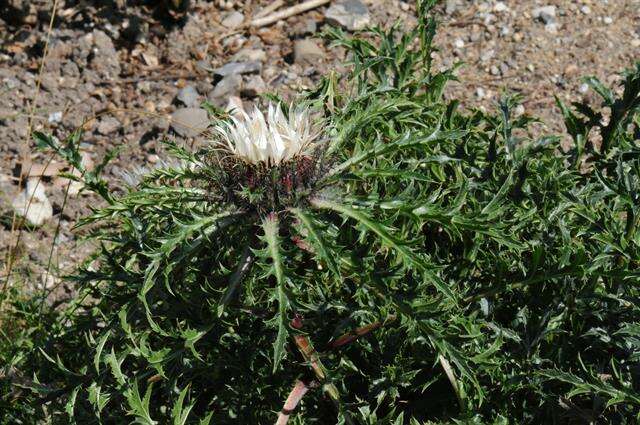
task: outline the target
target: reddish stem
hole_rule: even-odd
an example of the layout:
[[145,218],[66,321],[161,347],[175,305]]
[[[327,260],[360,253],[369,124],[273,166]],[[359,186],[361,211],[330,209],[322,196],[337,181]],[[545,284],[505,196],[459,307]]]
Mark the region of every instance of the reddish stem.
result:
[[293,388],[289,394],[281,411],[278,416],[277,420],[276,425],[286,425],[290,417],[290,416],[304,396],[310,388],[308,385],[303,382],[298,380]]

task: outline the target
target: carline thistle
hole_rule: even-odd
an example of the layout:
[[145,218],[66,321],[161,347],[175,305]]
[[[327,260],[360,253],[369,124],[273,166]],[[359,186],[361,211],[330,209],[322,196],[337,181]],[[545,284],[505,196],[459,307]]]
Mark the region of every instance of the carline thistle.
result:
[[241,110],[231,116],[229,120],[213,127],[212,149],[207,157],[207,168],[211,170],[218,169],[212,176],[212,193],[222,193],[224,200],[246,210],[254,210],[261,214],[280,211],[290,207],[294,207],[305,201],[313,190],[314,184],[326,171],[325,146],[321,138],[323,131],[322,121],[313,117],[311,109],[303,106],[291,106],[286,115],[280,104],[268,103],[266,116],[257,106],[249,113]]

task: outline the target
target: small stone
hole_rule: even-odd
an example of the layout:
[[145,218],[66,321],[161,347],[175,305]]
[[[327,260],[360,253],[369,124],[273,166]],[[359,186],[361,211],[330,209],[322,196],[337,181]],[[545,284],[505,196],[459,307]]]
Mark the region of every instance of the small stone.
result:
[[199,106],[199,95],[195,88],[191,85],[187,85],[179,91],[176,97],[178,101],[179,101],[183,104],[188,107],[195,107]]
[[233,11],[226,14],[220,23],[224,26],[231,29],[236,28],[243,24],[244,20],[244,15],[237,11]]
[[299,64],[306,63],[310,63],[312,64],[318,61],[323,59],[325,55],[320,47],[314,40],[310,39],[304,39],[298,40],[294,43],[294,61]]
[[316,33],[317,29],[317,25],[315,19],[307,19],[302,22],[298,22],[293,29],[293,33],[298,36],[304,36]]
[[480,99],[484,98],[486,95],[486,93],[484,89],[480,87],[479,86],[476,90],[476,96]]
[[114,117],[109,116],[101,119],[97,129],[98,132],[103,135],[107,135],[112,133],[116,131],[120,126],[120,122]]
[[533,18],[541,21],[545,24],[555,23],[556,19],[555,20],[556,14],[556,5],[549,5],[533,9],[532,14]]
[[29,179],[24,190],[18,194],[12,202],[12,206],[16,214],[26,219],[28,223],[34,226],[40,226],[53,217],[53,208],[46,195],[45,190],[44,183],[36,179]]
[[450,15],[456,12],[456,11],[460,5],[460,0],[448,0],[446,1],[445,10],[446,15]]
[[267,89],[266,84],[261,76],[257,75],[248,77],[246,81],[243,85],[241,92],[243,96],[251,98],[258,96],[264,93]]
[[236,95],[239,93],[242,82],[242,77],[237,74],[233,74],[226,77],[219,81],[212,91],[208,92],[207,99],[215,105],[221,107],[226,105],[230,96]]
[[500,75],[500,69],[496,66],[494,65],[490,67],[490,71],[491,75],[497,76]]
[[556,34],[558,29],[558,27],[556,23],[550,23],[545,25],[545,31],[550,33],[552,34]]
[[221,67],[218,68],[213,71],[215,75],[224,77],[230,75],[236,74],[257,73],[261,71],[262,67],[262,63],[257,61],[251,61],[247,62],[230,62]]
[[264,50],[260,49],[243,48],[243,49],[237,52],[232,58],[233,61],[238,62],[265,62],[267,58],[266,52]]
[[491,59],[495,56],[495,50],[491,49],[490,49],[483,52],[480,57],[480,60],[483,62],[489,61]]
[[342,0],[335,3],[326,10],[325,14],[325,18],[327,22],[334,25],[338,25],[350,31],[355,31],[363,29],[370,24],[371,18],[367,6],[359,0]]
[[603,18],[603,20],[604,24],[609,25],[611,25],[613,23],[613,19],[611,17],[607,16]]
[[493,10],[495,12],[502,13],[500,12],[505,12],[509,10],[509,8],[504,2],[500,1],[494,5]]
[[171,119],[171,127],[180,135],[184,137],[194,137],[206,130],[210,123],[206,110],[199,108],[182,108],[173,113]]
[[527,70],[531,71],[529,72],[534,72],[535,70],[535,66],[531,63],[530,62],[527,66]]
[[589,6],[585,5],[581,7],[580,10],[583,14],[587,15],[591,13],[591,10]]
[[589,90],[589,85],[585,83],[583,83],[579,88],[580,93],[586,94],[585,93]]
[[46,73],[42,75],[41,80],[41,84],[42,88],[49,92],[55,92],[59,87],[59,78],[54,75],[51,73]]
[[464,41],[461,39],[459,38],[455,40],[454,45],[455,47],[460,49],[464,47],[465,45]]
[[566,76],[571,76],[577,74],[579,71],[579,69],[577,65],[573,64],[570,64],[566,66],[563,73]]
[[48,122],[51,123],[58,123],[62,121],[63,114],[62,111],[57,111],[49,114],[48,118]]
[[524,114],[525,113],[525,109],[523,105],[522,104],[518,104],[520,105],[517,105],[514,111],[515,116],[520,116]]

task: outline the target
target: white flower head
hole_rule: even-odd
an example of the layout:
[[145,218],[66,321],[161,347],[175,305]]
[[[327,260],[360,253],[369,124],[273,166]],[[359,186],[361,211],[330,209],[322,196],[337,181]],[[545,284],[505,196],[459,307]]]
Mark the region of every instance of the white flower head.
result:
[[299,155],[307,155],[313,150],[315,141],[319,135],[317,121],[313,120],[309,108],[291,107],[287,119],[279,104],[269,103],[266,117],[257,107],[250,113],[240,110],[236,115],[231,117],[231,121],[214,127],[214,131],[219,136],[218,145],[232,154],[251,164],[265,164],[269,166],[276,166],[286,162]]

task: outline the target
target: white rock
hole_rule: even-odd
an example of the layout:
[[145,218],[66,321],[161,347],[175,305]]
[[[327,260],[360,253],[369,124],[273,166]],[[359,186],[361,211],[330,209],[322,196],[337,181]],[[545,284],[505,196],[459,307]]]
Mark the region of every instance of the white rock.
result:
[[497,13],[508,11],[509,9],[509,8],[504,2],[500,1],[494,5],[493,10],[495,12],[499,12]]
[[461,39],[459,38],[455,40],[454,44],[456,48],[463,48],[465,45],[464,41]]
[[171,127],[180,135],[184,137],[194,137],[206,130],[210,123],[207,112],[203,109],[199,108],[182,108],[173,113],[171,120]]
[[355,31],[363,29],[370,24],[371,18],[367,6],[363,4],[360,0],[343,0],[337,2],[328,8],[325,14],[325,18],[329,23],[339,25],[351,31]]
[[221,22],[222,25],[226,27],[231,29],[239,27],[244,21],[244,15],[238,11],[234,11],[225,15],[225,16]]
[[57,111],[49,114],[48,118],[48,122],[51,123],[58,123],[62,121],[62,117],[63,115],[62,111]]
[[591,13],[591,10],[589,6],[585,5],[581,7],[580,10],[583,14],[587,15]]
[[12,201],[12,206],[17,215],[25,218],[32,226],[40,226],[53,217],[53,212],[52,206],[47,197],[45,191],[44,183],[36,179],[29,179],[24,190]]

